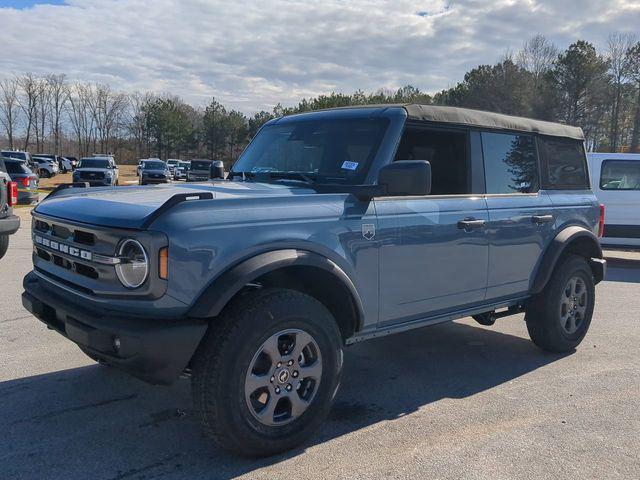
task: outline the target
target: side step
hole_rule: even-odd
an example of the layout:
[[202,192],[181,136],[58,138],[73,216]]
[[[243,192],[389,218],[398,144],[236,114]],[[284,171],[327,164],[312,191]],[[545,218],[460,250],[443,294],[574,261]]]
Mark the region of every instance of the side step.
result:
[[499,311],[494,310],[472,316],[473,319],[477,321],[480,325],[490,326],[494,325],[497,319],[516,314],[524,312],[525,307],[522,303],[517,305],[511,306],[506,309]]

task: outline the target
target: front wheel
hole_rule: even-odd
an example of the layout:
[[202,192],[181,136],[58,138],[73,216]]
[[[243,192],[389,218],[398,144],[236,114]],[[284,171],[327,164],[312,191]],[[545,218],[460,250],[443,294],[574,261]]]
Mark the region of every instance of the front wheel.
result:
[[525,318],[528,331],[533,342],[542,349],[554,352],[566,352],[571,351],[579,345],[588,331],[592,318],[595,301],[595,285],[591,269],[584,258],[576,255],[568,255],[559,261],[549,281],[542,292],[531,299],[527,307]]
[[266,288],[245,294],[213,322],[192,363],[193,368],[192,387],[195,406],[207,432],[218,445],[237,454],[249,456],[263,456],[275,454],[297,446],[315,432],[327,416],[339,384],[342,367],[342,341],[335,320],[326,308],[314,298],[296,291]]

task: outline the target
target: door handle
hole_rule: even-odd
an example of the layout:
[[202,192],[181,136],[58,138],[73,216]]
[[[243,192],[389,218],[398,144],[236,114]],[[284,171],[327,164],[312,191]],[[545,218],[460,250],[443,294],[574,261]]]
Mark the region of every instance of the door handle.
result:
[[550,214],[546,215],[536,215],[532,216],[532,220],[535,224],[540,225],[547,223],[550,223],[554,221],[554,216]]
[[485,220],[468,219],[464,219],[457,222],[458,229],[463,229],[468,232],[474,229],[482,229],[485,225]]

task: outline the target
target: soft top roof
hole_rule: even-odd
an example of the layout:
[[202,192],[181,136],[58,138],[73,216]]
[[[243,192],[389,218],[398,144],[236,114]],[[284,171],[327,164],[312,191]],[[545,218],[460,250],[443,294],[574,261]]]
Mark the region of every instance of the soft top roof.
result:
[[380,112],[390,108],[403,108],[407,113],[409,119],[414,120],[438,123],[446,123],[454,125],[463,125],[494,129],[529,132],[584,141],[584,135],[581,128],[557,123],[478,110],[456,107],[414,104],[378,104],[376,105],[367,105],[340,107],[292,115],[288,118],[310,115],[321,112],[374,109]]
[[566,137],[578,140],[584,140],[584,135],[581,128],[562,124],[490,112],[454,107],[408,104],[403,106],[407,111],[409,118],[426,121],[470,125],[481,127],[529,132],[561,137]]

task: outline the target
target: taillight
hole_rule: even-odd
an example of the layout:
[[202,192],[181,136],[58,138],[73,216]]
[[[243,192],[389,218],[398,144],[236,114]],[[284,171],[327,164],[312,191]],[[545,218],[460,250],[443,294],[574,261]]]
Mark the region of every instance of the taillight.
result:
[[8,193],[8,202],[9,206],[17,205],[18,201],[18,186],[16,182],[11,181],[7,183]]
[[598,233],[598,238],[602,238],[604,234],[605,220],[605,205],[600,203],[599,207],[600,215],[599,214]]
[[22,186],[27,187],[30,185],[30,178],[28,177],[24,177],[20,179],[20,184],[21,182]]

